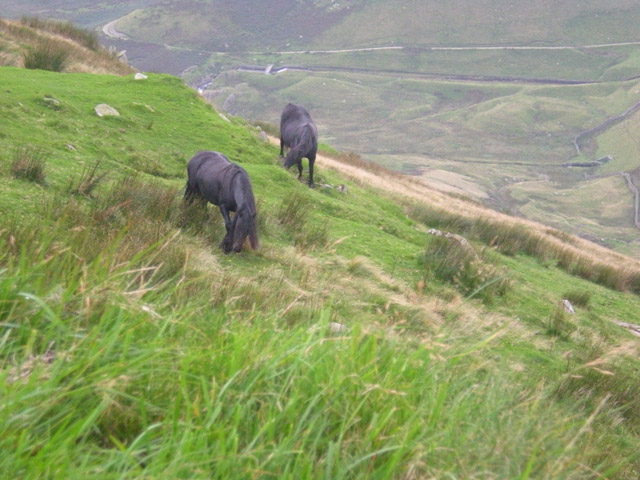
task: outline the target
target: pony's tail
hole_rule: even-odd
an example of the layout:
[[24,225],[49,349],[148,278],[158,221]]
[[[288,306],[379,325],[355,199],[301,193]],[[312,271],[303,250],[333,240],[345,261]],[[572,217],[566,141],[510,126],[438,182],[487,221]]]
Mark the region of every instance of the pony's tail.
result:
[[183,197],[183,201],[190,204],[194,201],[195,196],[196,192],[195,191],[190,185],[189,181],[187,180]]

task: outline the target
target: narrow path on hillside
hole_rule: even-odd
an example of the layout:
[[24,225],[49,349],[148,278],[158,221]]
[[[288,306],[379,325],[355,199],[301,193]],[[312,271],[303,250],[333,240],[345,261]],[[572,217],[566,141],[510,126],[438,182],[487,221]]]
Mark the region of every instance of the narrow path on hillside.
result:
[[[344,53],[351,53],[377,51],[400,50],[406,49],[432,51],[481,51],[504,50],[530,51],[547,50],[577,50],[607,48],[623,46],[631,46],[640,45],[640,41],[627,42],[596,44],[583,45],[539,46],[515,45],[483,45],[449,46],[411,45],[377,46],[340,49],[308,50],[262,51],[231,52],[235,54],[259,55],[268,53],[284,55],[289,54],[295,55],[306,54],[321,54]],[[230,52],[211,52],[223,54]]]
[[419,72],[410,70],[388,69],[378,68],[372,69],[355,67],[325,66],[282,65],[276,68],[271,65],[241,65],[224,71],[235,71],[268,75],[276,75],[291,71],[305,72],[344,73],[364,74],[380,76],[387,76],[441,80],[457,82],[484,83],[514,83],[532,85],[588,85],[602,83],[597,81],[585,80],[570,80],[547,78],[534,78],[507,76],[475,75]]

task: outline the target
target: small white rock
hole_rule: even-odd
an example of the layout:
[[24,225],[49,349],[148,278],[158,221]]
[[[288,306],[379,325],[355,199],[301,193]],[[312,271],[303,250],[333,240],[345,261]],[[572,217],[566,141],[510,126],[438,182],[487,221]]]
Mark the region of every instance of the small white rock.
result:
[[333,333],[340,333],[348,331],[348,327],[342,324],[335,322],[330,322],[329,325],[329,331]]
[[564,299],[563,301],[562,299],[562,304],[565,311],[571,314],[575,314],[575,311],[570,301],[566,299]]
[[98,104],[94,109],[96,113],[99,117],[108,116],[118,116],[120,115],[118,111],[114,108],[106,104]]
[[144,80],[148,78],[148,76],[142,73],[139,72],[135,74],[134,79],[137,80]]

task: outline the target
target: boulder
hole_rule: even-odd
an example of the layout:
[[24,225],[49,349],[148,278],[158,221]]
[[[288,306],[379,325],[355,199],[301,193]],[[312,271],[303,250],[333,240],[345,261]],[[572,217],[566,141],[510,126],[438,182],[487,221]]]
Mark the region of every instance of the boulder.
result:
[[98,104],[94,109],[96,113],[99,117],[108,116],[118,116],[120,115],[118,111],[114,108],[106,104]]

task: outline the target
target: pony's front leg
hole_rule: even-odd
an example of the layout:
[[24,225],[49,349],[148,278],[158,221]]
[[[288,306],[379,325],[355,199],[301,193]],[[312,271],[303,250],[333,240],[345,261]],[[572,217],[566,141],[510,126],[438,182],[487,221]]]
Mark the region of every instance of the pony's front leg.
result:
[[297,165],[299,171],[298,180],[301,180],[303,171],[302,163],[302,159],[301,158]]
[[225,205],[221,204],[219,207],[221,213],[225,222],[225,227],[228,235],[230,231],[232,223],[230,218],[229,213]]
[[280,157],[283,157],[284,155],[284,142],[281,135],[280,140]]
[[232,222],[230,219],[229,214],[227,209],[224,205],[220,205],[219,208],[225,222],[226,233],[220,245],[223,250],[226,254],[230,253],[232,248]]

